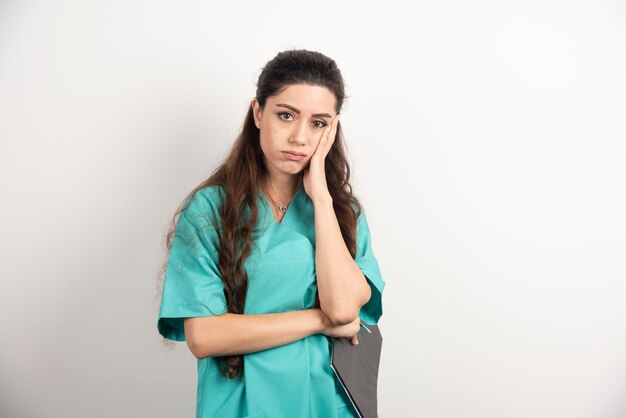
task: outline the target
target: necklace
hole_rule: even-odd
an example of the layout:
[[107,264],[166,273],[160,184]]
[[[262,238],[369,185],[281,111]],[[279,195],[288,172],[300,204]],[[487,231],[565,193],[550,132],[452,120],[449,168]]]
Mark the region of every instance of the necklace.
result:
[[284,214],[287,210],[288,206],[280,205],[278,205],[275,201],[270,198],[270,199],[275,206]]
[[[289,204],[285,205],[283,205],[277,204],[275,200],[273,200],[269,195],[267,196],[269,199],[278,210],[284,215],[286,212],[288,208]],[[272,186],[270,183],[270,187],[274,190]]]

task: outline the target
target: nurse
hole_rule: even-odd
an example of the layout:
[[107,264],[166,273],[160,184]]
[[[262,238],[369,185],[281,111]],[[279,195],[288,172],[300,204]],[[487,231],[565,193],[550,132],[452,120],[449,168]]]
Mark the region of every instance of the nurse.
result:
[[174,215],[167,239],[168,252],[157,329],[162,336],[172,341],[185,341],[197,361],[198,373],[196,417],[245,418],[356,417],[357,415],[330,366],[331,337],[348,339],[357,345],[360,320],[375,325],[382,314],[382,294],[385,285],[373,249],[366,214],[350,185],[350,172],[338,117],[345,97],[343,78],[334,60],[316,51],[288,50],[279,53],[263,67],[240,133],[224,161],[185,198]]

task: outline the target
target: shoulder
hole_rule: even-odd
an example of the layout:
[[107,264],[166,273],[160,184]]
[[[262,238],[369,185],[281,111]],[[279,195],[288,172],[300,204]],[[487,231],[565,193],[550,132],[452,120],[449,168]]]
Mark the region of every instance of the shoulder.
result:
[[210,202],[215,203],[221,203],[221,202],[225,196],[225,190],[223,186],[219,185],[210,185],[202,188],[197,191],[197,195],[198,195],[203,199]]
[[183,209],[184,212],[194,213],[203,212],[217,212],[219,209],[224,199],[225,193],[224,188],[219,185],[209,185],[197,190],[197,191],[184,202]]
[[180,220],[183,220],[183,225],[187,225],[196,229],[206,230],[206,228],[213,230],[221,227],[221,218],[220,211],[224,195],[223,187],[216,185],[211,185],[199,189],[185,200],[181,209]]

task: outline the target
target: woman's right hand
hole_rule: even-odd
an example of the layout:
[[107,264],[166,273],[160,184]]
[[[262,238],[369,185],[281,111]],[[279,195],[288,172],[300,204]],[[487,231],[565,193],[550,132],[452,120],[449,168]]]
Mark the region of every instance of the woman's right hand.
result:
[[319,332],[325,335],[337,338],[346,338],[350,339],[358,333],[360,329],[360,323],[361,319],[357,316],[353,322],[347,324],[339,325],[335,325],[325,313],[321,309],[317,308],[318,309],[323,319],[323,329]]

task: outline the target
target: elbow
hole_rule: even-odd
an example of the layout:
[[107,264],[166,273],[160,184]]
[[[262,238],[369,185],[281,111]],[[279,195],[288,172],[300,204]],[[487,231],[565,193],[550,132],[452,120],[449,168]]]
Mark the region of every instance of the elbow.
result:
[[204,319],[200,318],[189,318],[184,320],[185,334],[185,339],[190,352],[198,359],[215,356],[211,350],[211,344],[206,340],[208,339],[202,336],[200,322]]
[[195,358],[200,359],[213,356],[206,344],[202,343],[193,337],[194,336],[188,335],[190,336],[186,336],[186,340],[188,348]]
[[190,341],[187,337],[186,341],[189,349],[195,358],[199,359],[204,358],[196,342],[191,340]]
[[371,288],[366,284],[364,288],[362,298],[358,302],[356,306],[351,307],[344,304],[333,308],[329,309],[329,313],[325,312],[334,326],[346,325],[355,321],[358,317],[361,307],[367,303],[371,297]]
[[327,315],[334,326],[339,326],[348,324],[353,322],[357,319],[358,315],[358,311],[350,310],[346,310],[342,311],[336,311],[331,313]]
[[213,355],[206,347],[200,344],[198,344],[198,342],[194,340],[187,340],[187,344],[191,353],[192,353],[194,357],[200,360],[208,357],[212,357]]

